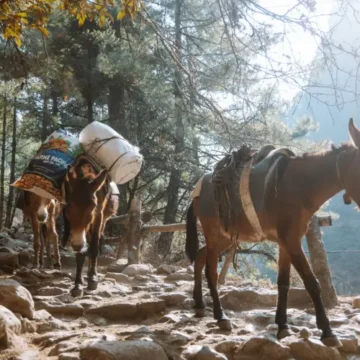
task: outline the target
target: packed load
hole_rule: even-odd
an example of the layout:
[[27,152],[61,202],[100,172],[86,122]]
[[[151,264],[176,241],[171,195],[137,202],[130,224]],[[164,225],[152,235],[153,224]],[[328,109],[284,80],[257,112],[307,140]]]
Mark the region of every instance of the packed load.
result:
[[141,168],[143,158],[139,151],[139,149],[131,144],[123,137],[110,127],[102,123],[95,121],[85,127],[81,132],[79,138],[85,152],[101,165],[105,166],[108,169],[111,180],[118,184],[123,184],[133,179],[139,172]]
[[[68,166],[71,165],[79,154],[84,153],[91,157],[98,165],[107,168],[112,182],[119,184],[123,184],[133,179],[139,172],[141,168],[143,158],[138,149],[132,145],[119,134],[107,125],[97,122],[93,122],[85,127],[80,134],[79,139],[75,136],[64,130],[58,130],[51,134],[41,146],[21,177],[11,185],[15,187],[38,194],[40,196],[51,199],[56,199],[63,202],[62,185]],[[117,193],[116,185],[112,183],[113,193]]]
[[50,135],[41,146],[33,159],[32,159],[20,178],[13,183],[12,186],[28,191],[32,192],[40,196],[51,199],[56,199],[62,202],[62,192],[61,190],[64,177],[67,171],[68,165],[72,164],[76,156],[83,152],[81,145],[77,137],[64,130],[57,130]]

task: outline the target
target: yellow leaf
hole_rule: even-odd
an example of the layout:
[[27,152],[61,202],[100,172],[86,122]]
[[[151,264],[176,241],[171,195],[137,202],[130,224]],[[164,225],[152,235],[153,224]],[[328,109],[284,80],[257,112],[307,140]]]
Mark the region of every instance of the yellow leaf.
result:
[[27,17],[27,13],[25,12],[22,12],[15,14],[20,17],[25,18]]
[[20,38],[18,37],[16,37],[15,40],[16,45],[19,47],[21,46],[21,42],[22,43]]
[[39,31],[46,37],[48,37],[49,33],[49,32],[46,28],[42,27],[39,27]]
[[100,14],[99,21],[99,26],[102,27],[103,26],[105,21],[105,17],[104,14]]
[[21,22],[26,25],[29,23],[27,19],[23,18],[22,17]]
[[126,14],[125,10],[123,8],[118,14],[117,16],[117,20],[119,20],[123,19]]
[[86,17],[84,16],[80,16],[78,23],[79,27],[81,27],[84,23],[86,19]]

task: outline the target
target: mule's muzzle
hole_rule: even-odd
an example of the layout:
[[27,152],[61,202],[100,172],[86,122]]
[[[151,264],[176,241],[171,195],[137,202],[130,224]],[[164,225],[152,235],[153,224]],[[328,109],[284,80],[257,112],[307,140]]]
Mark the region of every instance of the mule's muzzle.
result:
[[72,248],[75,252],[84,253],[87,251],[87,246],[86,235],[85,231],[80,231],[82,232],[71,232],[70,237],[70,243],[72,247]]
[[74,246],[72,243],[72,248],[74,252],[77,252],[83,254],[81,253],[86,253],[88,248],[86,243],[85,246],[76,244]]

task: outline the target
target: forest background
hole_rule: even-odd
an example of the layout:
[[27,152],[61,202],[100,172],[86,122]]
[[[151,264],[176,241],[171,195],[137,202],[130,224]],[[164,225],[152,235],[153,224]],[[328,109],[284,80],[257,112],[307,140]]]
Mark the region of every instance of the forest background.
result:
[[[88,0],[31,1],[13,0],[0,3],[0,24],[3,37],[0,42],[0,117],[1,141],[0,186],[0,226],[11,227],[17,193],[10,185],[22,172],[43,140],[56,129],[63,128],[77,134],[87,124],[96,120],[108,124],[139,148],[145,159],[141,172],[134,180],[120,187],[121,197],[120,213],[126,213],[133,197],[141,198],[143,209],[152,213],[154,222],[167,224],[182,221],[196,181],[228,152],[246,142],[257,148],[267,144],[290,147],[295,153],[324,150],[331,141],[347,141],[347,122],[350,116],[357,118],[359,93],[359,34],[360,4],[357,0],[258,0],[182,0],[130,1]],[[341,205],[338,197],[324,208],[336,218],[334,226],[325,231],[325,243],[338,294],[360,293],[360,280],[356,277],[360,256],[360,245],[357,239],[360,227],[359,214]],[[277,247],[267,243],[256,246],[259,251],[271,256],[256,256],[242,255],[238,257],[239,270],[246,279],[268,278],[275,281],[275,265],[271,258],[276,257]],[[183,256],[184,240],[182,235],[164,233],[149,240],[155,261],[175,261]],[[110,236],[120,230],[109,227]]]

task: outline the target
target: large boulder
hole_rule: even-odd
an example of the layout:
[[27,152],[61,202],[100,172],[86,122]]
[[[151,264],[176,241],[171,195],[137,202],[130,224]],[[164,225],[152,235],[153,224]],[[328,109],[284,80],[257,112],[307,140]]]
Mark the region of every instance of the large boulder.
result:
[[322,342],[316,339],[311,338],[307,340],[300,340],[292,341],[290,339],[286,340],[291,342],[289,344],[291,355],[297,360],[341,360],[342,358],[340,353],[338,349],[330,347],[325,346]]
[[22,328],[20,320],[8,309],[1,305],[0,306],[0,344],[6,337],[5,341],[7,342],[7,339],[10,333],[19,334],[20,334]]
[[15,313],[19,313],[23,316],[32,319],[34,316],[34,302],[30,293],[26,288],[21,285],[16,281],[11,279],[0,279],[0,304],[6,307]]
[[257,308],[272,307],[276,306],[277,298],[277,291],[263,288],[245,287],[247,288],[235,289],[231,290],[221,296],[221,303],[224,308],[235,311],[239,311]]
[[143,359],[169,360],[163,348],[158,344],[151,341],[140,341],[92,341],[82,349],[81,348],[80,355],[81,359],[86,360],[145,360]]

